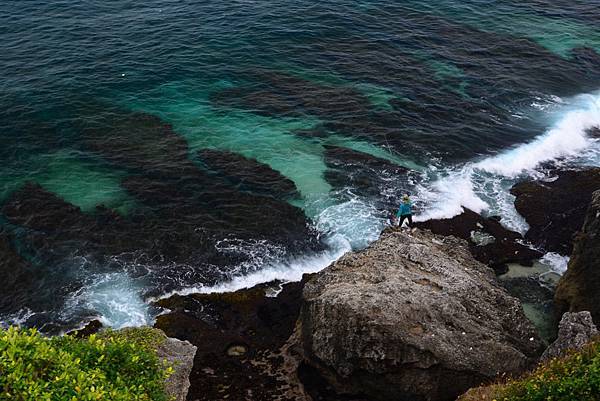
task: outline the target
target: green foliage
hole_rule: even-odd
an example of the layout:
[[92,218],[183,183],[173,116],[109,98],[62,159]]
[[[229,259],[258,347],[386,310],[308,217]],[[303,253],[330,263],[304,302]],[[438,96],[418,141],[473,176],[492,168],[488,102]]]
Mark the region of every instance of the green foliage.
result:
[[563,358],[553,360],[538,367],[534,372],[521,378],[496,387],[493,399],[498,401],[600,401],[600,339],[597,339],[578,352],[574,352]]
[[109,329],[99,332],[98,337],[102,339],[116,340],[128,342],[136,344],[148,350],[155,351],[161,343],[165,340],[166,336],[160,331],[151,327],[138,327],[134,328],[127,328],[116,331]]
[[35,329],[25,330],[12,327],[7,330],[0,330],[0,400],[25,401],[83,401],[100,400],[123,401],[167,401],[164,391],[164,381],[173,369],[158,360],[155,350],[163,338],[152,329],[138,329],[122,332],[110,331],[84,339],[79,339],[69,336],[47,338],[37,333]]

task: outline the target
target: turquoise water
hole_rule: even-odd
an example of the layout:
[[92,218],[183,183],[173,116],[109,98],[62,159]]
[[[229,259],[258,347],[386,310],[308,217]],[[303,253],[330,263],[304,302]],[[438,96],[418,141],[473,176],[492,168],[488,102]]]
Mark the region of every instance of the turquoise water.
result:
[[[599,164],[597,141],[587,131],[600,123],[600,10],[594,0],[501,2],[408,0],[396,2],[372,1],[179,2],[65,1],[6,1],[0,4],[1,65],[0,74],[0,203],[10,205],[35,197],[14,198],[29,181],[80,209],[87,226],[69,226],[56,210],[46,210],[47,199],[20,209],[21,220],[3,210],[0,221],[11,245],[34,263],[22,298],[9,296],[0,305],[0,320],[42,326],[51,320],[64,329],[96,316],[117,327],[152,320],[149,301],[166,293],[231,289],[271,279],[296,279],[304,271],[316,271],[347,250],[363,248],[375,239],[402,193],[412,193],[420,219],[450,216],[466,208],[503,216],[503,223],[522,232],[528,228],[514,209],[508,190],[517,178],[539,174],[539,163]],[[198,152],[206,149],[233,152],[265,165],[292,181],[298,193],[293,197],[259,193],[248,183],[204,163]],[[45,299],[30,288],[63,294],[49,310],[44,310]],[[57,232],[47,232],[31,225],[39,216],[54,220]],[[10,282],[21,280],[9,266],[1,266],[0,273]],[[311,228],[303,233],[300,214]]]

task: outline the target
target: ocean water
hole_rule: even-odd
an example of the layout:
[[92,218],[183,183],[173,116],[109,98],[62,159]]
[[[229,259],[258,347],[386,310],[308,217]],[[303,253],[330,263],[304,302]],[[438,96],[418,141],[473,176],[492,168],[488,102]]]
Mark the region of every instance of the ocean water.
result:
[[[417,205],[417,220],[454,216],[466,207],[485,214],[500,215],[505,226],[525,233],[527,225],[514,209],[509,189],[518,179],[546,174],[548,164],[577,166],[600,165],[600,146],[592,128],[600,126],[600,15],[596,0],[495,2],[475,0],[333,1],[205,2],[179,1],[5,1],[0,3],[0,195],[2,232],[10,248],[24,261],[23,271],[0,263],[0,321],[39,327],[48,332],[63,331],[95,318],[115,327],[150,323],[158,312],[150,301],[168,294],[233,290],[272,280],[298,280],[304,272],[316,272],[349,250],[363,248],[376,239],[401,194],[410,191]],[[261,162],[293,182],[297,193],[287,197],[251,185],[265,174],[234,180],[240,168],[231,153]],[[205,149],[221,152],[226,164],[216,168],[201,157]],[[28,183],[38,183],[44,191],[33,193]],[[80,209],[62,214],[65,203]],[[52,195],[64,203],[49,202]]]

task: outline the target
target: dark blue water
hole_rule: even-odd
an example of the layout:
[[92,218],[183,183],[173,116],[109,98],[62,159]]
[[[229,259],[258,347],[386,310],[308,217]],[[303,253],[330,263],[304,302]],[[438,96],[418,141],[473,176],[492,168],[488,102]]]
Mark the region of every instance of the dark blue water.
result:
[[227,290],[275,279],[296,279],[303,271],[316,271],[348,249],[362,248],[377,237],[389,210],[404,191],[413,193],[421,219],[454,215],[466,207],[486,213],[502,214],[505,225],[521,231],[527,228],[514,210],[507,188],[519,177],[535,174],[541,162],[595,164],[600,160],[591,128],[600,125],[600,10],[595,1],[395,1],[272,1],[268,2],[114,1],[7,1],[0,3],[0,201],[2,205],[0,248],[6,255],[0,263],[0,320],[58,331],[97,316],[113,326],[148,323],[156,311],[147,305],[153,298],[175,291]]

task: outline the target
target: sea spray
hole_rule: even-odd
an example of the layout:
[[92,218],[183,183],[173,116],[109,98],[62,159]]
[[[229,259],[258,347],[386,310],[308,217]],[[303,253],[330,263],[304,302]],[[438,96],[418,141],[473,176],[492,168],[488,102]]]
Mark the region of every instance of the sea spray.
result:
[[502,223],[509,228],[522,233],[529,229],[526,223],[516,212],[509,190],[518,178],[543,177],[537,168],[545,162],[564,163],[593,163],[597,160],[600,149],[596,140],[588,137],[589,130],[595,127],[600,127],[600,93],[580,95],[561,104],[555,117],[556,122],[549,130],[532,141],[478,161],[466,163],[459,167],[438,169],[430,169],[419,186],[419,197],[423,204],[423,212],[416,217],[417,221],[454,217],[467,208],[479,213],[498,214],[503,217]]
[[557,123],[546,133],[540,136],[533,141],[497,155],[483,160],[475,164],[473,168],[494,174],[514,178],[524,173],[529,172],[545,162],[576,156],[583,150],[591,146],[593,142],[586,134],[589,129],[600,126],[600,94],[583,95],[575,98],[569,108],[574,108],[566,111]]
[[289,282],[301,280],[303,274],[318,272],[329,265],[347,252],[364,247],[376,239],[385,224],[384,219],[377,216],[377,210],[370,205],[355,198],[344,202],[332,204],[325,206],[327,198],[318,198],[311,202],[312,211],[323,208],[315,217],[315,224],[325,237],[324,241],[327,246],[326,250],[316,254],[305,255],[287,260],[272,260],[251,273],[236,275],[228,280],[213,286],[194,286],[162,295],[158,298],[166,298],[175,294],[184,295],[195,293],[229,292],[252,287],[259,284],[276,281]]

